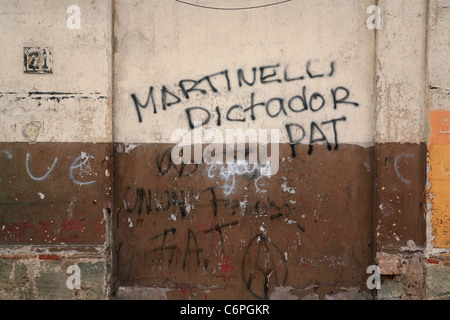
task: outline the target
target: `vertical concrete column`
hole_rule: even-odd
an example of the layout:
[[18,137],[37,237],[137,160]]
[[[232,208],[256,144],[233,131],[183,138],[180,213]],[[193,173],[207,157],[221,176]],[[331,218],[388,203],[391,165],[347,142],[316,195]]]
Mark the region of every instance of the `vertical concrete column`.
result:
[[428,176],[427,193],[427,219],[426,276],[426,298],[433,299],[448,298],[450,294],[450,194],[450,85],[448,62],[450,58],[449,40],[450,14],[449,1],[433,0],[429,2],[428,13],[428,77],[427,82],[429,131],[428,136],[428,161],[427,172]]
[[376,216],[375,227],[377,247],[377,262],[384,277],[381,290],[377,293],[380,299],[392,298],[415,299],[423,298],[422,292],[423,284],[422,257],[425,244],[425,198],[424,194],[426,153],[426,28],[427,20],[427,1],[380,0],[378,4],[382,13],[381,27],[377,32],[376,47],[377,67],[376,146],[376,200],[375,204]]
[[107,296],[107,281],[109,233],[109,218],[111,187],[111,10],[110,1],[2,0],[0,6],[0,133],[0,299],[101,299]]

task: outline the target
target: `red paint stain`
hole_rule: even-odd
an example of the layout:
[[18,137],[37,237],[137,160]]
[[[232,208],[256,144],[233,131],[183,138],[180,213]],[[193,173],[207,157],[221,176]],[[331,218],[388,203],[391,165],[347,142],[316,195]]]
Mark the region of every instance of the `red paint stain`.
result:
[[95,222],[95,226],[97,234],[98,235],[99,235],[103,240],[106,233],[105,224],[103,219],[99,221],[97,221]]
[[57,255],[39,255],[39,259],[44,260],[54,260],[52,261],[58,260],[62,260],[62,257]]
[[222,275],[224,278],[228,278],[231,277],[231,273],[235,272],[234,271],[234,267],[231,265],[229,256],[225,254],[223,254],[222,257],[221,268],[220,268]]
[[66,231],[80,231],[83,229],[84,223],[84,218],[82,219],[73,219],[63,220],[61,224],[63,230]]
[[317,266],[315,265],[313,265],[305,263],[301,263],[299,266],[302,268],[317,268]]
[[438,264],[441,262],[439,260],[433,259],[427,259],[427,262],[433,264]]
[[36,243],[44,241],[47,234],[53,234],[52,227],[50,222],[41,221],[37,223],[31,223],[27,221],[11,223],[6,223],[3,232],[3,236],[2,238],[6,241],[17,243]]

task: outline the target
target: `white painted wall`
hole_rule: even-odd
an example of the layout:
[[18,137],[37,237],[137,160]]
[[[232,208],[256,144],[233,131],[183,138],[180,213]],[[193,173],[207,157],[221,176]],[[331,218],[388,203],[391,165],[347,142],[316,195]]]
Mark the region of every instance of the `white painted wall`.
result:
[[418,143],[426,141],[426,123],[427,119],[426,96],[426,65],[427,1],[423,0],[408,1],[400,0],[379,0],[378,5],[382,11],[382,25],[377,34],[377,44],[376,48],[377,62],[377,97],[376,120],[376,142],[381,143],[391,142],[406,143]]
[[[0,142],[18,142],[25,141],[32,142],[23,132],[33,122],[37,133],[34,137],[36,142],[107,142],[111,140],[111,2],[105,0],[99,1],[77,0],[76,4],[81,8],[81,28],[72,30],[67,27],[67,19],[72,15],[67,12],[67,8],[76,2],[64,0],[35,1],[31,0],[0,0],[0,69],[2,73],[0,79],[0,113]],[[24,74],[23,50],[24,46],[51,47],[53,55],[53,74]],[[51,95],[29,95],[30,92],[49,92],[76,93],[74,97],[59,101],[46,99]],[[41,96],[41,100],[32,99]]]
[[431,0],[428,8],[430,18],[428,22],[428,50],[427,54],[428,60],[428,83],[429,87],[437,87],[429,90],[429,98],[428,102],[431,110],[450,110],[450,63],[449,65],[450,57],[449,41],[450,37],[450,0]]
[[[184,109],[193,106],[205,107],[215,116],[205,128],[215,128],[217,119],[215,107],[220,106],[222,110],[222,128],[252,128],[281,129],[281,142],[289,142],[284,125],[289,122],[301,124],[307,132],[307,137],[301,143],[309,144],[309,129],[311,121],[321,122],[345,116],[347,121],[337,123],[339,142],[370,146],[373,141],[373,131],[375,51],[375,30],[369,30],[365,24],[369,16],[367,9],[375,1],[345,0],[335,1],[321,0],[291,1],[267,7],[248,10],[214,10],[196,7],[175,1],[134,1],[116,1],[116,17],[115,30],[117,51],[115,55],[115,80],[114,129],[116,142],[135,143],[170,142],[171,133],[178,128],[189,128]],[[323,109],[315,113],[308,111],[300,113],[288,112],[288,116],[268,117],[263,107],[256,110],[256,121],[237,122],[224,121],[226,110],[235,104],[249,107],[251,93],[255,92],[255,102],[264,102],[274,97],[290,98],[301,93],[303,85],[307,86],[308,97],[316,91],[322,94],[327,101]],[[198,94],[170,107],[165,112],[161,111],[161,89],[163,85],[171,92],[182,98],[178,83],[181,79],[198,79],[228,69],[232,90],[228,91],[224,77],[216,79],[218,93]],[[282,78],[285,65],[289,66],[289,77],[306,76],[305,80],[286,83],[257,84],[251,88],[237,86],[236,71],[242,67],[247,77],[251,74],[251,68],[280,64],[277,72]],[[333,110],[330,90],[339,86],[346,86],[350,92],[349,100],[358,102],[359,106],[339,105],[337,110]],[[150,86],[154,87],[158,113],[154,115],[152,105],[140,110],[142,114],[142,123],[138,123],[138,117],[131,95],[135,94],[142,103],[146,102]],[[317,79],[308,79],[304,69],[310,60],[313,72],[330,72],[330,62],[335,61],[334,76]],[[327,137],[333,137],[332,124],[322,127]],[[223,1],[209,1],[209,5],[225,6]],[[197,4],[204,5],[204,1],[193,1]],[[242,7],[250,1],[240,1]],[[273,105],[274,114],[277,107]]]

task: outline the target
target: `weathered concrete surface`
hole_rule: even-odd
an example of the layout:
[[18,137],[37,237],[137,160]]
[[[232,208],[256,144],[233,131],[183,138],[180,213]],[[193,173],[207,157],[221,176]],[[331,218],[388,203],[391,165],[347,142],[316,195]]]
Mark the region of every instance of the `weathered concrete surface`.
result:
[[[114,194],[114,267],[117,287],[133,286],[171,289],[166,298],[270,298],[281,294],[279,288],[292,287],[296,296],[337,297],[348,289],[347,296],[354,296],[353,287],[365,292],[366,267],[373,264],[373,143],[375,92],[375,32],[365,27],[367,7],[374,1],[343,1],[331,4],[326,1],[293,1],[259,9],[226,11],[205,9],[177,2],[141,1],[115,1],[114,41],[114,124],[115,142],[125,144],[115,149]],[[195,120],[204,122],[203,130],[214,129],[224,134],[227,129],[280,129],[280,171],[269,178],[263,177],[248,166],[244,168],[219,166],[213,168],[171,165],[168,149],[173,147],[172,133],[177,129],[191,130]],[[208,3],[219,6],[220,0]]]
[[450,188],[450,164],[448,160],[450,157],[450,144],[444,145],[433,144],[429,148],[429,172],[430,170],[429,177],[431,183],[430,192],[433,211],[433,215],[431,219],[431,230],[433,237],[431,244],[437,248],[450,248],[450,214],[449,210],[450,200],[450,195],[448,191]]
[[[450,137],[448,48],[449,0],[389,0],[291,1],[256,9],[216,10],[191,6],[175,1],[79,1],[81,29],[67,29],[67,4],[60,1],[0,1],[1,50],[0,114],[0,299],[310,299],[449,299],[449,171]],[[167,150],[174,146],[170,136],[176,128],[191,130],[192,120],[203,120],[210,114],[204,129],[280,129],[280,171],[270,178],[261,176],[261,166],[182,166],[171,163]],[[52,72],[30,73],[29,48],[45,48]],[[382,273],[382,289],[371,293],[366,286],[366,267],[377,263]],[[368,7],[375,4],[382,10],[381,28],[373,31],[366,26]],[[68,289],[68,266],[80,267],[81,289]],[[224,1],[214,0],[208,6],[222,6]],[[255,4],[245,0],[239,6]]]
[[375,224],[377,240],[377,252],[401,253],[401,248],[407,246],[407,241],[413,241],[415,245],[423,249],[426,243],[425,196],[426,170],[426,144],[391,144],[378,144],[376,148],[376,219]]
[[[101,299],[105,299],[107,290],[106,285],[107,271],[105,260],[96,258],[82,258],[78,257],[74,259],[67,258],[56,255],[36,255],[36,258],[16,257],[17,258],[0,259],[0,299],[5,300],[60,300],[79,299],[83,300],[88,299],[92,300]],[[78,265],[81,271],[81,287],[78,289],[69,289],[66,283],[71,273],[67,273],[67,268],[71,265]]]
[[[0,142],[110,142],[112,137],[111,114],[111,1],[95,1],[81,0],[76,2],[81,11],[82,24],[80,29],[70,30],[66,24],[70,15],[66,9],[73,3],[63,3],[57,0],[44,1],[22,0],[24,1],[2,0],[0,7],[0,23],[2,30],[0,38],[2,57],[0,61],[1,76],[0,83]],[[53,74],[27,74],[23,72],[24,64],[24,47],[51,47],[53,59]]]
[[[111,2],[82,0],[72,3],[57,0],[43,1],[19,1],[1,0],[0,5],[0,67],[2,71],[0,78],[0,286],[0,299],[103,299],[108,296],[109,270],[108,248],[109,244],[109,216],[111,194],[112,158],[111,147],[112,135]],[[72,290],[68,289],[66,282],[70,275],[65,273],[70,265],[80,267],[81,288]],[[80,10],[81,25],[80,29],[70,29],[68,25],[74,12],[67,9],[74,3]]]
[[[370,147],[373,142],[374,72],[375,32],[365,26],[367,8],[375,1],[352,0],[335,2],[310,0],[285,2],[261,9],[224,11],[200,8],[173,1],[166,1],[163,6],[158,0],[134,1],[115,1],[115,55],[114,124],[115,142],[130,143],[171,143],[171,133],[177,129],[189,129],[186,108],[201,107],[211,113],[211,120],[203,127],[224,130],[231,128],[277,128],[281,130],[281,142],[289,142],[288,135],[284,128],[286,123],[298,123],[308,131],[312,121],[319,123],[344,116],[346,120],[339,123],[339,142]],[[348,89],[347,101],[355,103],[333,105],[332,90],[341,87],[336,93],[337,101],[345,97]],[[292,97],[303,96],[303,86],[308,107],[304,110],[298,97],[291,102],[292,110],[287,106]],[[192,111],[193,120],[203,120],[207,111]],[[184,80],[184,89],[190,89],[196,81],[195,89],[186,95],[179,83]],[[283,99],[286,113],[279,112],[279,100],[271,98]],[[253,104],[257,105],[252,116],[250,110],[242,111]],[[240,1],[241,5],[251,5],[253,1]],[[210,5],[220,6],[221,1],[211,1]],[[266,104],[272,116],[268,115],[262,103]],[[302,144],[309,144],[308,132]],[[233,108],[228,118],[227,114],[235,104],[242,108]],[[330,125],[326,133],[333,134]],[[227,119],[243,119],[233,122]]]
[[426,282],[425,280],[426,286],[425,290],[427,299],[443,299],[450,300],[450,279],[449,275],[450,271],[450,264],[448,259],[445,263],[441,262],[439,263],[427,264],[425,268]]
[[449,194],[450,186],[449,172],[450,168],[448,161],[450,153],[450,84],[448,62],[450,57],[449,38],[448,32],[441,32],[449,29],[450,9],[449,2],[444,0],[431,0],[428,7],[429,16],[428,21],[428,54],[427,58],[428,68],[427,76],[428,84],[428,118],[429,122],[427,182],[427,239],[425,273],[425,298],[430,299],[450,299],[449,287],[450,271],[449,267],[450,241],[450,218],[449,214],[450,202]]
[[381,272],[382,278],[381,289],[377,291],[377,298],[382,300],[387,299],[417,300],[421,300],[425,298],[424,289],[425,277],[423,268],[424,262],[424,258],[423,254],[420,250],[416,251],[413,248],[411,251],[400,254],[392,254],[382,253],[378,254],[376,260]]
[[111,160],[112,152],[110,144],[58,143],[41,143],[32,145],[24,143],[0,143],[0,148],[3,152],[0,164],[0,245],[27,245],[84,244],[96,245],[105,243],[106,237],[111,195]]
[[115,297],[116,299],[125,300],[168,300],[167,293],[172,289],[166,288],[162,288],[140,287],[133,287],[130,286],[126,287],[119,287],[116,292]]
[[449,36],[447,32],[442,32],[449,29],[450,12],[448,0],[430,0],[428,3],[428,30],[427,44],[428,48],[427,57],[427,64],[428,70],[427,74],[428,88],[428,105],[430,110],[449,110],[450,102],[450,87],[449,68],[447,62],[450,58],[450,51],[448,47]]
[[[61,143],[0,143],[0,147],[3,152],[0,167],[0,254],[1,262],[0,299],[103,299],[107,297],[109,278],[108,274],[109,216],[111,208],[111,144]],[[66,283],[69,276],[65,273],[69,265],[78,265],[81,270],[81,288],[77,290],[69,290]]]
[[381,143],[391,142],[404,143],[415,143],[419,144],[425,142],[427,137],[426,110],[426,80],[427,30],[426,26],[427,18],[427,1],[380,0],[376,3],[382,9],[382,24],[376,35],[376,58],[377,76],[376,89],[377,95],[376,110],[376,142]]
[[[261,175],[258,168],[248,164],[238,167],[215,165],[174,165],[170,158],[170,145],[142,144],[128,153],[117,153],[115,159],[115,186],[113,223],[116,273],[120,285],[143,285],[191,290],[205,288],[212,292],[220,292],[215,298],[247,299],[252,297],[269,298],[275,286],[291,286],[298,289],[314,285],[316,293],[322,296],[342,291],[339,287],[365,287],[366,267],[372,263],[373,237],[372,221],[373,169],[370,165],[373,156],[372,149],[345,145],[330,151],[324,146],[315,146],[312,155],[293,157],[290,145],[280,145],[281,164],[278,174],[269,178]],[[299,145],[296,154],[307,154],[308,147]],[[263,267],[264,274],[255,265]],[[116,149],[125,150],[120,144]],[[341,168],[338,163],[347,163]]]
[[450,139],[450,98],[448,70],[445,63],[450,57],[450,50],[448,46],[448,33],[442,33],[441,30],[448,29],[450,18],[450,10],[448,6],[448,1],[434,0],[429,2],[428,39],[428,112],[429,124],[428,151],[429,155],[428,162],[428,179],[427,183],[428,211],[427,241],[429,254],[434,254],[433,249],[450,248],[450,219],[448,212],[450,201],[447,193],[450,186],[449,174],[450,170],[448,162]]
[[377,291],[377,299],[382,300],[401,300],[404,292],[404,284],[403,282],[390,279],[385,279],[383,282],[379,291]]
[[429,126],[427,119],[428,80],[438,64],[442,64],[443,58],[435,55],[432,59],[433,68],[429,70],[432,49],[428,45],[442,38],[441,34],[436,38],[430,34],[430,22],[434,25],[436,11],[443,11],[444,4],[437,10],[438,1],[416,1],[412,2],[398,1],[378,1],[377,5],[382,9],[382,25],[376,36],[377,79],[376,84],[377,101],[375,110],[377,115],[376,120],[377,163],[376,178],[376,221],[377,263],[381,270],[382,278],[381,290],[377,292],[377,299],[423,299],[425,284],[424,266],[430,239],[428,231],[430,218],[426,216],[429,209],[429,200],[426,196],[428,146],[426,146]]

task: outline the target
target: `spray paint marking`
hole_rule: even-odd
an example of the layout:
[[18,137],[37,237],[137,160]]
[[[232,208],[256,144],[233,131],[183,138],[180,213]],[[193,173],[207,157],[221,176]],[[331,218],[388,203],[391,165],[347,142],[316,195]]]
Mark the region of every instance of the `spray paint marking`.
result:
[[29,163],[30,155],[28,152],[26,155],[26,159],[25,163],[27,172],[30,177],[31,178],[36,181],[41,181],[45,179],[51,172],[56,164],[58,160],[58,158],[56,157],[51,167],[45,175],[41,177],[36,177],[32,175],[29,169]]
[[404,178],[399,171],[398,164],[401,158],[402,159],[404,157],[414,157],[414,155],[409,153],[407,154],[400,154],[395,157],[394,164],[394,168],[397,175],[403,182],[407,184],[411,184],[411,181]]
[[[82,182],[75,179],[73,172],[76,169],[80,168],[86,164],[89,160],[91,158],[93,158],[94,157],[87,154],[84,151],[83,153],[82,151],[81,156],[77,157],[70,167],[70,177],[74,183],[75,183],[82,186],[85,185],[89,185],[94,183],[97,181],[94,181]],[[77,164],[80,160],[84,160],[78,164]]]
[[13,156],[12,155],[8,150],[0,150],[0,154],[6,154],[6,155],[8,159],[12,159]]

